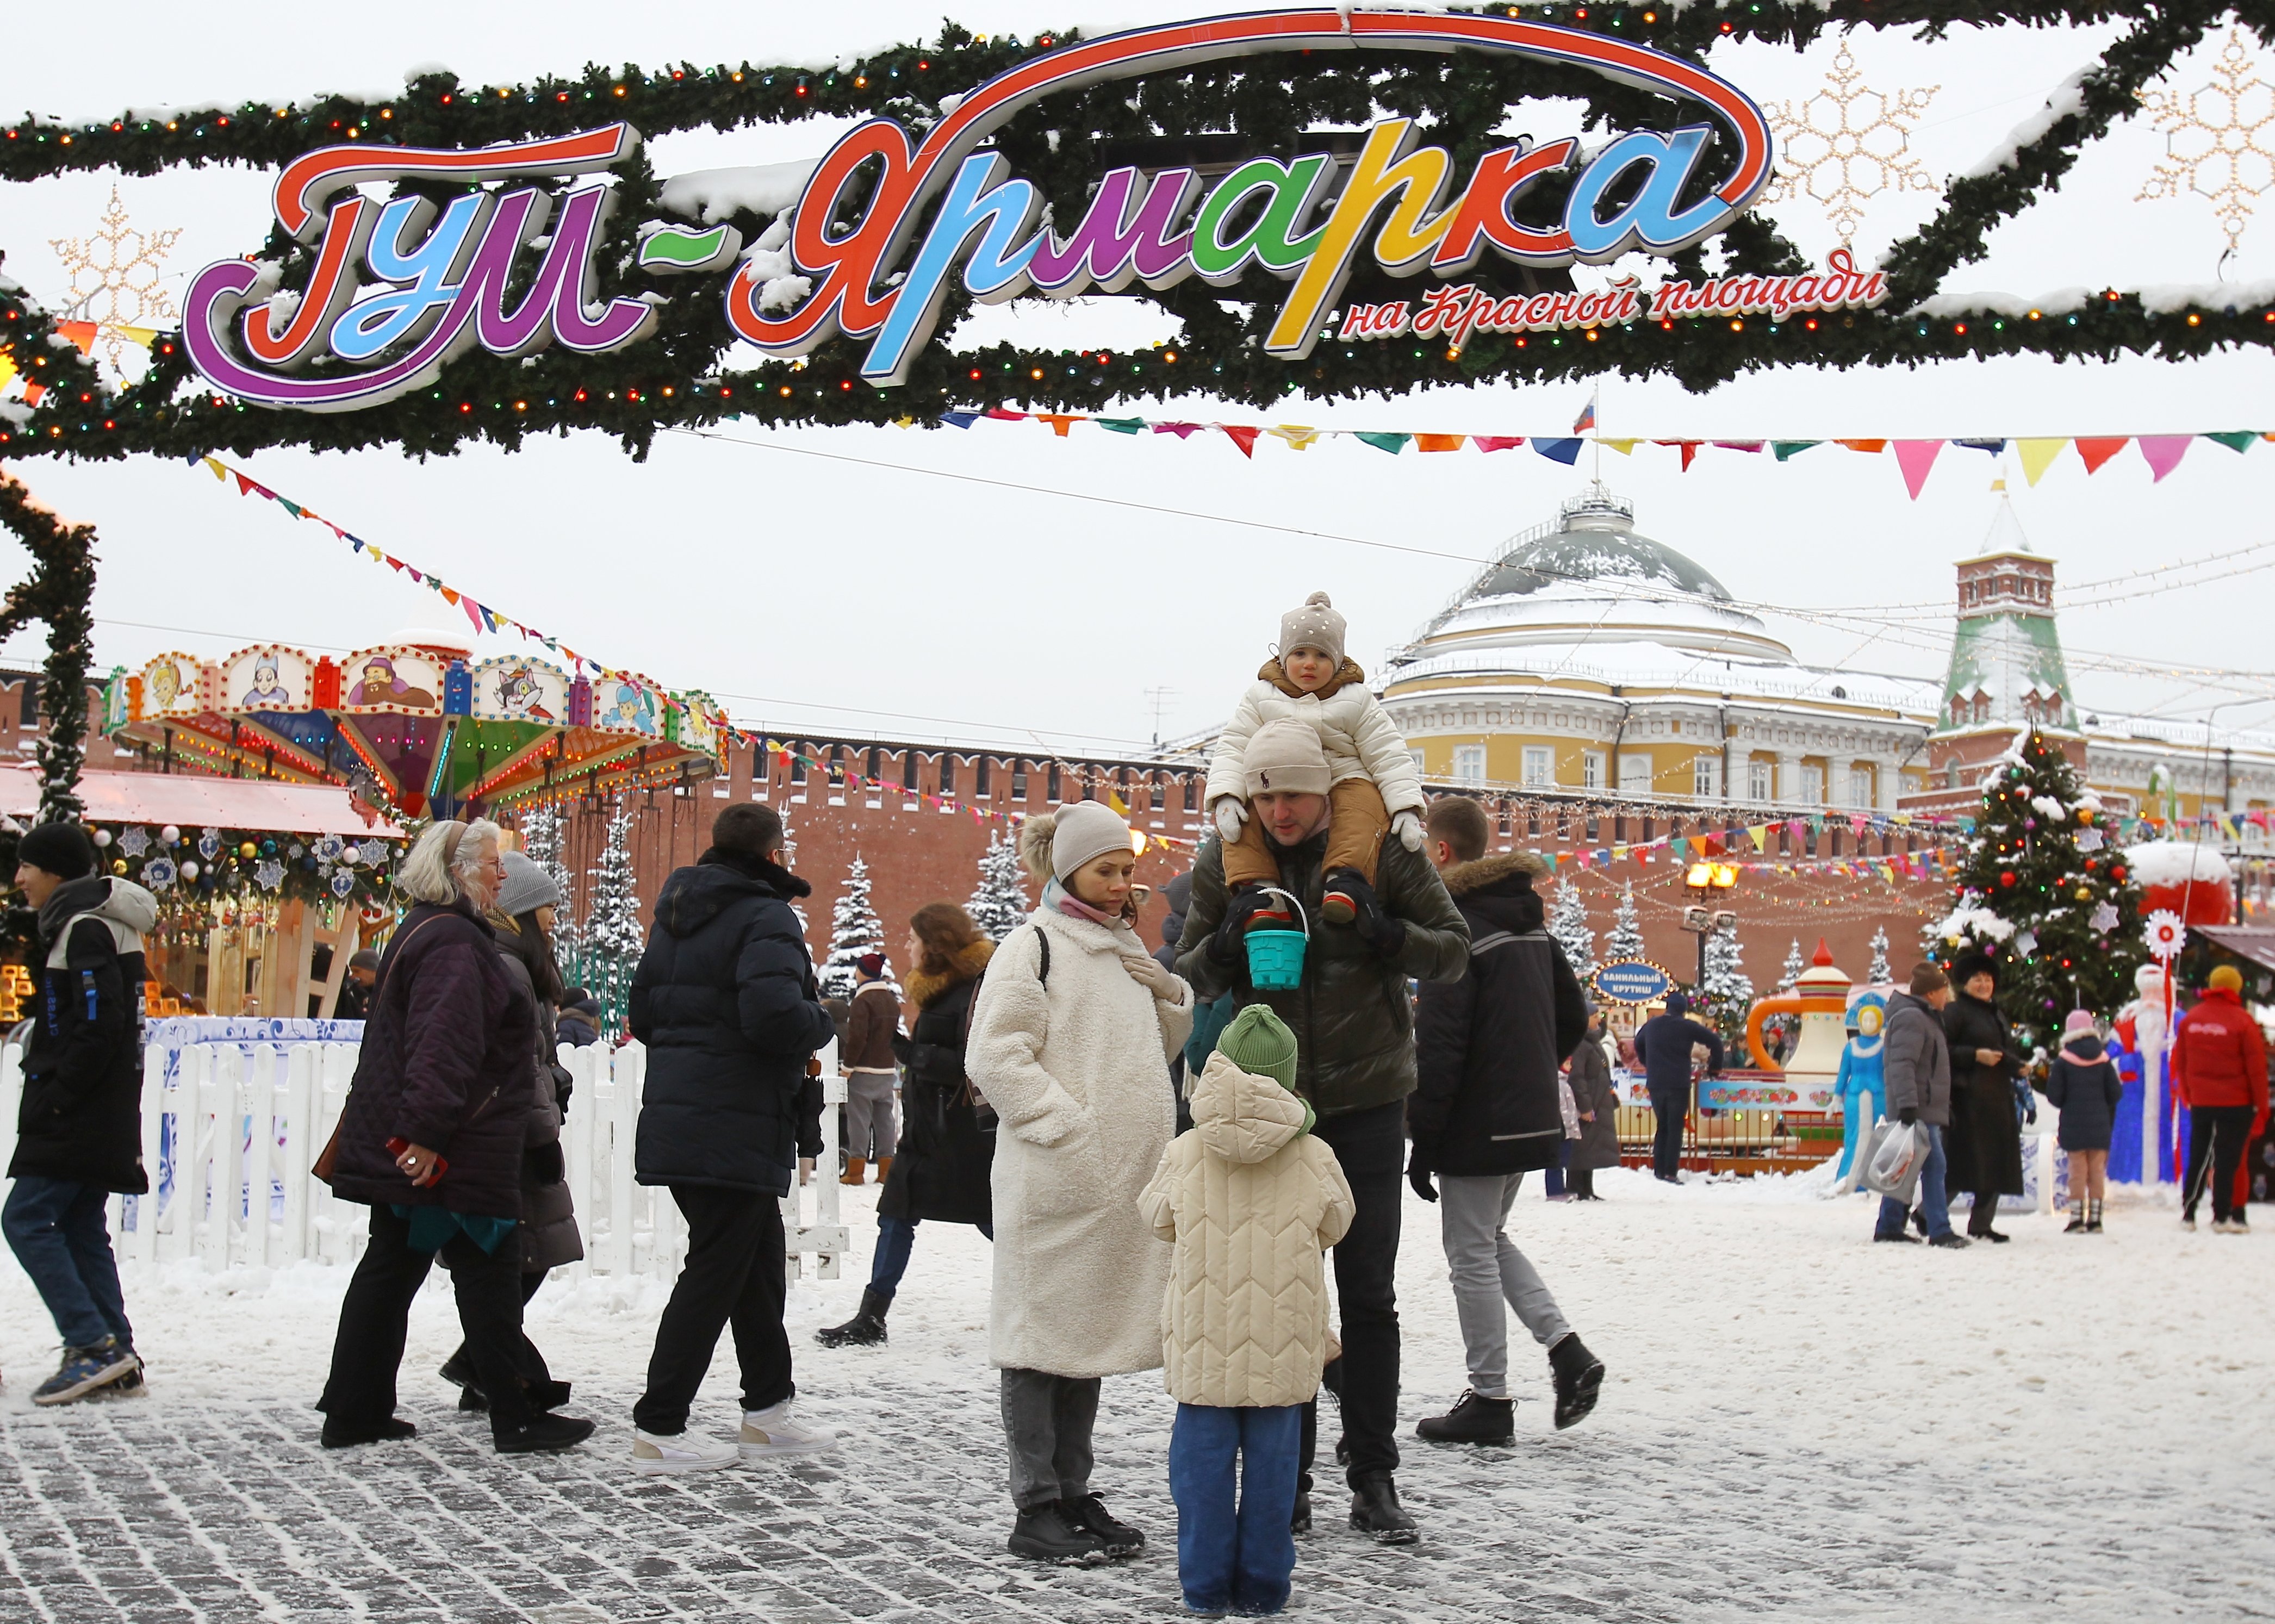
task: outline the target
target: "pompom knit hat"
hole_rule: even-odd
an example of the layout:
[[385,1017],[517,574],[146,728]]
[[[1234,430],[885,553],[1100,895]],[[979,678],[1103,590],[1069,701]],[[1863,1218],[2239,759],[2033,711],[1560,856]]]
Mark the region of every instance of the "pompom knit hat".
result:
[[1054,814],[1051,849],[1053,875],[1062,882],[1085,864],[1109,852],[1130,850],[1130,832],[1128,824],[1102,803],[1084,801],[1062,806]]
[[1291,1031],[1269,1007],[1258,1002],[1242,1008],[1221,1032],[1215,1049],[1243,1072],[1271,1078],[1292,1092],[1297,1067],[1297,1044]]
[[1345,661],[1346,618],[1334,608],[1326,592],[1315,592],[1300,606],[1281,616],[1278,651],[1282,657],[1294,649],[1309,646],[1326,653],[1338,668]]

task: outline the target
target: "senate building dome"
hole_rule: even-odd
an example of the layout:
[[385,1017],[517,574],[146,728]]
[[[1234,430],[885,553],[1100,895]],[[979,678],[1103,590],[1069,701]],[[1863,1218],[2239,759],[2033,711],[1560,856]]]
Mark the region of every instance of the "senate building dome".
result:
[[1608,797],[1890,812],[1924,779],[1924,749],[1940,699],[1935,683],[1805,666],[1701,563],[1636,528],[1633,506],[1596,484],[1566,503],[1554,520],[1516,536],[1384,669],[1382,698],[1430,779],[1500,789],[1599,793]]

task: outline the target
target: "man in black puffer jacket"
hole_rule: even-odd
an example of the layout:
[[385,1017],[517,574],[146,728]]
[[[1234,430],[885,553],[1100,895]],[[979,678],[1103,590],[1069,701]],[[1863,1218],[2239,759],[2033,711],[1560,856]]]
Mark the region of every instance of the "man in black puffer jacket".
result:
[[1424,1200],[1440,1201],[1432,1174],[1442,1183],[1441,1230],[1470,1373],[1470,1386],[1449,1414],[1422,1420],[1417,1435],[1433,1443],[1513,1443],[1513,1401],[1508,1386],[1508,1308],[1548,1353],[1556,1390],[1555,1425],[1568,1428],[1593,1410],[1604,1370],[1572,1331],[1539,1275],[1505,1231],[1524,1173],[1556,1166],[1565,1137],[1558,1069],[1586,1036],[1587,1003],[1558,943],[1545,930],[1545,909],[1531,883],[1547,866],[1531,852],[1487,857],[1490,825],[1479,803],[1463,797],[1442,797],[1427,809],[1425,848],[1470,928],[1470,973],[1459,982],[1424,985],[1417,1008],[1418,1087],[1407,1106],[1412,1150],[1409,1181]]
[[[810,956],[790,903],[812,888],[781,865],[783,829],[777,813],[758,804],[737,804],[718,815],[709,850],[669,877],[655,906],[655,924],[630,991],[629,1027],[649,1052],[634,1160],[639,1182],[669,1187],[689,1227],[687,1261],[660,1324],[645,1394],[635,1408],[634,1468],[652,1473],[708,1469],[751,1457],[826,1448],[831,1439],[793,1421],[791,1355],[782,1321],[786,1290],[784,1235],[778,1200],[790,1190],[810,1057],[831,1041],[835,1029],[819,1002]],[[684,1438],[688,1413],[722,1329],[731,1319],[741,1370],[744,1423],[737,1445]]]

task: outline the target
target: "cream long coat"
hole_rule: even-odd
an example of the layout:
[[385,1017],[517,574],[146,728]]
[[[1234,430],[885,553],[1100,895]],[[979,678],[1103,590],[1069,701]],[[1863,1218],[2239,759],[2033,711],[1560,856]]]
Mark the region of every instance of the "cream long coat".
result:
[[[1180,979],[1174,1000],[1160,1000],[1124,970],[1122,959],[1146,956],[1133,931],[1039,910],[996,950],[977,994],[966,1058],[967,1075],[1001,1117],[992,1174],[994,1227],[989,1358],[994,1365],[1084,1379],[1154,1369],[1162,1364],[1158,1310],[1171,1254],[1140,1217],[1136,1201],[1174,1133],[1175,1108],[1168,1058],[1183,1046],[1193,1021],[1192,993]],[[1047,986],[1039,978],[1039,934],[1051,941]]]
[[1334,783],[1362,777],[1372,779],[1389,812],[1420,811],[1425,804],[1420,775],[1404,737],[1363,679],[1348,682],[1324,700],[1317,693],[1291,697],[1267,680],[1257,680],[1246,691],[1219,736],[1209,770],[1205,798],[1210,806],[1228,796],[1245,802],[1249,791],[1242,757],[1253,733],[1267,721],[1295,720],[1311,727],[1319,736]]
[[1274,1407],[1304,1403],[1315,1395],[1327,1352],[1328,1315],[1322,1250],[1343,1238],[1355,1214],[1354,1197],[1332,1149],[1304,1131],[1308,1107],[1274,1079],[1242,1071],[1221,1054],[1213,1054],[1190,1093],[1195,1130],[1173,1141],[1139,1204],[1153,1233],[1175,1243],[1172,1275],[1160,1306],[1166,1389],[1178,1402],[1220,1407]]

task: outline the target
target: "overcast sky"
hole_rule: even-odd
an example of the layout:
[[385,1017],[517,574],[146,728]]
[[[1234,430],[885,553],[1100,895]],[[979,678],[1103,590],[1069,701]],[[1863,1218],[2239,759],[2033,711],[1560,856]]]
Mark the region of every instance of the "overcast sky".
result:
[[[1509,535],[1550,517],[1586,477],[1523,450],[1392,458],[1352,441],[1294,453],[1267,438],[1248,462],[1227,442],[985,424],[968,431],[722,429],[744,445],[666,434],[644,465],[593,435],[419,463],[390,452],[259,454],[253,472],[383,547],[605,661],[719,694],[741,721],[887,735],[1135,745],[1221,718],[1274,638],[1280,610],[1323,587],[1351,617],[1353,653],[1371,665],[1410,635]],[[398,88],[403,70],[438,64],[489,83],[601,62],[820,60],[935,28],[940,0],[802,7],[483,4],[284,13],[308,23],[202,27],[176,6],[40,7],[11,18],[0,107],[84,118],[135,106]],[[2211,691],[2128,666],[2159,662],[2266,673],[2275,443],[2241,457],[2202,442],[2160,486],[2131,449],[2091,478],[2068,456],[2033,490],[2006,459],[2018,519],[2067,584],[2102,580],[2256,546],[2262,551],[2091,593],[2063,619],[2082,703],[2203,719],[2216,699],[2275,691],[2275,679],[2224,680]],[[268,505],[236,497],[193,465],[12,464],[50,504],[101,527],[98,653],[106,666],[177,647],[213,657],[253,639],[344,649],[435,618],[440,601]],[[1993,458],[1947,449],[1918,502],[1908,502],[1893,461],[1825,447],[1790,463],[1708,450],[1685,475],[1670,449],[1601,459],[1645,532],[1691,555],[1742,599],[1792,609],[1947,603],[1954,561],[1976,549],[1994,519]],[[1672,382],[1604,381],[1599,413],[1605,434],[1733,439],[2168,433],[2275,427],[2269,359],[2259,351],[2190,364],[2053,365],[2027,359],[1843,374],[1793,370],[1691,396]],[[2233,255],[2207,200],[2135,201],[2165,143],[2144,117],[2087,156],[2058,195],[1995,236],[1992,258],[1956,272],[1947,289],[2009,291],[2275,279],[2275,194]],[[1937,181],[1976,162],[2112,33],[2010,29],[1926,46],[1895,34],[1854,36],[1857,69],[1872,88],[1936,87],[1911,139],[1921,170]],[[202,264],[257,246],[268,223],[267,174],[186,170],[116,183],[138,226],[182,228],[162,270],[174,292]],[[1372,428],[1531,434],[1567,433],[1587,390],[1568,385],[1291,404],[1277,420]],[[9,274],[59,306],[70,282],[49,241],[94,230],[115,178],[94,175],[0,188],[0,241]],[[1877,632],[1844,618],[1768,617],[1803,658],[1919,675],[1940,671],[1946,622],[1907,607]],[[983,313],[964,336],[1124,345],[1168,336],[1160,319],[1128,300]],[[819,155],[835,126],[813,124],[656,139],[658,172]],[[1024,0],[955,9],[974,31],[1030,33],[1205,14],[1206,5],[1130,4],[1090,15]],[[1767,104],[1821,88],[1837,42],[1805,52],[1732,48],[1712,64]],[[1865,261],[1928,216],[1933,193],[1876,197],[1856,245]],[[1821,208],[1802,198],[1768,210],[1809,253],[1837,242]],[[1545,105],[1511,119],[1538,137],[1578,131],[1568,109]],[[2218,729],[2275,723],[2275,704],[2225,709]],[[1146,415],[1259,420],[1198,399]],[[2184,90],[2210,79],[2218,39],[2174,75]],[[1188,510],[1232,523],[1142,511],[1096,498]],[[1457,556],[1402,554],[1327,534]]]

